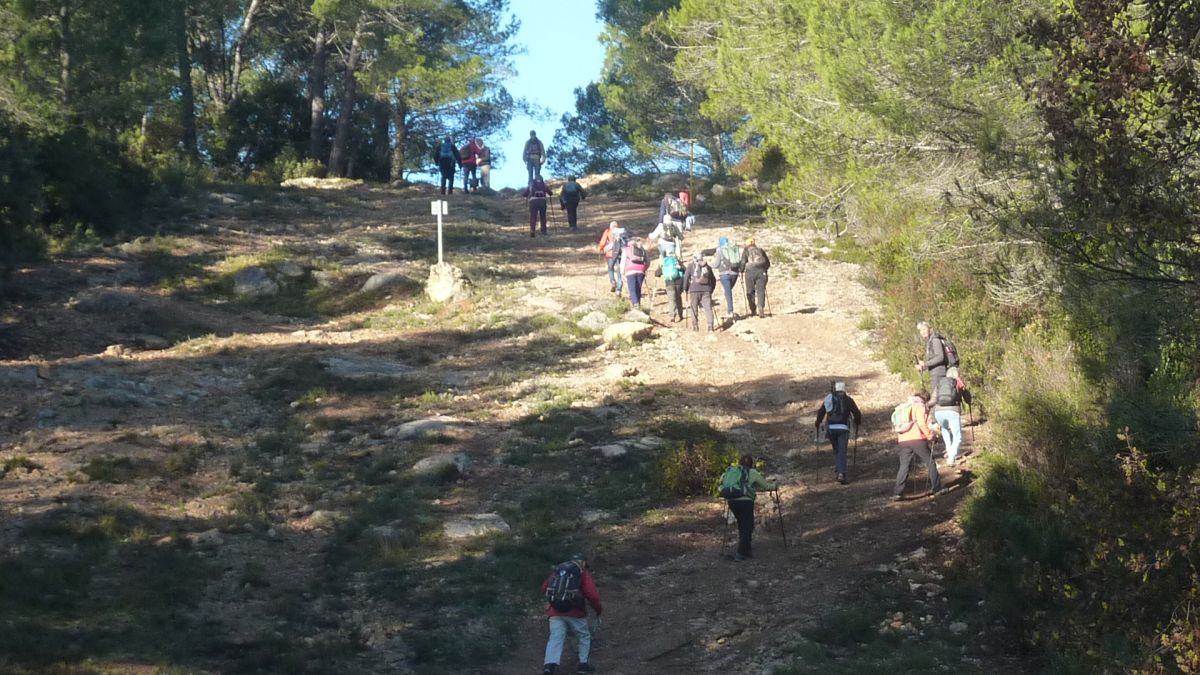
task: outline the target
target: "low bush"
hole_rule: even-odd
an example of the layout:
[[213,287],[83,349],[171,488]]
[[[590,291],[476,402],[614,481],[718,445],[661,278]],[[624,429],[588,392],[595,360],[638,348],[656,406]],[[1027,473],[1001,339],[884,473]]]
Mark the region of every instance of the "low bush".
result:
[[696,443],[682,443],[668,450],[661,461],[658,474],[661,488],[669,494],[679,497],[691,497],[715,494],[720,479],[726,468],[738,460],[739,455],[736,449],[721,445],[714,441],[708,440]]

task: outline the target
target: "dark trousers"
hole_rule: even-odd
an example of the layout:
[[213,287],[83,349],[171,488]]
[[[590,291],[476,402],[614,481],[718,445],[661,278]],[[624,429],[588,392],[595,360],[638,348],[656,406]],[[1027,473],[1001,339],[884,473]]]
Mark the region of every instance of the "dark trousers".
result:
[[669,306],[669,312],[673,319],[683,320],[684,316],[682,294],[683,284],[683,279],[678,279],[665,282]]
[[835,461],[836,473],[844,475],[847,471],[847,452],[850,434],[849,430],[843,429],[829,429],[827,433],[835,455]]
[[761,268],[747,267],[745,274],[745,292],[750,315],[755,315],[765,310],[766,298],[767,270]]
[[463,164],[464,191],[469,191],[471,187],[470,183],[471,179],[476,177],[476,166],[472,164]]
[[452,194],[454,187],[454,178],[456,166],[453,160],[439,160],[439,167],[441,175],[440,190],[443,195],[448,191]]
[[711,291],[690,291],[689,298],[693,328],[698,330],[699,320],[699,309],[702,304],[706,313],[708,324],[708,328],[711,332],[714,328],[714,321],[713,304]]
[[900,464],[894,488],[893,495],[900,496],[904,492],[910,468],[914,455],[924,461],[929,478],[932,492],[937,492],[941,486],[939,472],[928,442],[920,440],[918,441],[905,441],[900,444]]
[[574,228],[577,226],[577,211],[579,204],[578,202],[574,202],[570,200],[567,200],[561,204],[566,212],[569,227]]
[[946,376],[947,366],[941,365],[929,370],[930,380],[930,392],[933,393],[937,391],[937,387],[941,379],[942,379]]
[[748,499],[728,500],[729,506],[736,519],[739,535],[737,552],[744,556],[751,556],[752,536],[754,525],[754,513],[755,501]]
[[530,230],[532,235],[536,230],[537,224],[540,218],[541,232],[546,235],[547,230],[547,203],[543,200],[541,201],[532,201],[529,203],[530,211]]

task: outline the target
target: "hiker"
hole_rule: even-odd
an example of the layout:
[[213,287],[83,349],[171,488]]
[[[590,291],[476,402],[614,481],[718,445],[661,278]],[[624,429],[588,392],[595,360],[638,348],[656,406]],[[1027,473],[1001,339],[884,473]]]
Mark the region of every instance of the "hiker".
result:
[[741,561],[752,557],[752,535],[754,527],[754,509],[757,489],[768,491],[776,490],[777,486],[769,484],[762,475],[754,466],[754,458],[749,454],[742,454],[738,464],[727,469],[721,480],[720,495],[727,499],[727,503],[737,522],[738,530],[738,545],[734,560]]
[[633,236],[628,242],[621,252],[623,271],[630,301],[634,308],[641,309],[642,289],[645,278],[645,272],[648,266],[648,257],[641,239]]
[[823,403],[818,409],[815,424],[819,432],[823,422],[827,425],[827,435],[835,455],[835,469],[837,483],[847,485],[847,451],[849,443],[851,418],[856,429],[861,426],[862,415],[855,401],[846,392],[845,381],[836,381],[831,392],[825,396]]
[[530,238],[534,237],[539,219],[542,235],[547,235],[547,206],[548,198],[553,195],[553,191],[548,187],[539,176],[520,194],[528,200],[530,219]]
[[558,565],[542,585],[542,591],[547,600],[546,614],[549,618],[549,634],[544,657],[543,675],[556,675],[568,632],[573,633],[578,641],[578,661],[577,672],[595,672],[589,661],[592,634],[587,619],[587,606],[591,606],[596,615],[596,621],[599,625],[602,609],[600,597],[585,557],[582,553],[574,553],[569,560]]
[[744,288],[750,316],[765,316],[766,296],[766,288],[768,277],[768,273],[771,263],[765,251],[757,246],[754,238],[750,238],[742,252],[741,265],[744,272]]
[[736,318],[733,301],[733,289],[737,282],[741,270],[742,250],[727,237],[723,236],[719,238],[714,264],[719,274],[720,282],[723,288],[726,305],[726,319]]
[[480,186],[485,189],[490,189],[491,151],[480,137],[474,140],[476,147],[476,162],[480,175]]
[[668,311],[671,316],[671,322],[675,323],[683,320],[683,306],[682,297],[684,282],[684,274],[683,265],[679,262],[677,251],[674,243],[668,242],[665,248],[659,250],[665,252],[660,265],[655,274],[663,279],[666,288],[668,300]]
[[525,144],[523,152],[523,158],[528,171],[528,181],[531,185],[536,178],[541,180],[541,167],[544,163],[546,158],[546,151],[544,145],[537,137],[535,131],[530,131],[530,138]]
[[628,232],[616,221],[612,221],[602,235],[598,245],[599,251],[605,256],[610,287],[610,291],[619,295],[622,291],[624,283],[621,267],[623,249],[628,242]]
[[472,185],[473,181],[477,190],[478,184],[478,180],[476,170],[478,159],[478,148],[473,138],[460,150],[461,164],[463,170],[464,188],[464,192],[470,192]]
[[688,217],[688,206],[684,200],[685,192],[680,192],[677,196],[670,193],[666,193],[660,203],[659,222],[661,222],[665,215],[669,215],[675,220],[679,222],[681,226],[685,224],[685,221]]
[[454,176],[457,166],[461,166],[462,162],[459,151],[450,136],[446,135],[434,153],[434,160],[438,167],[441,175],[440,188],[440,194],[453,193],[454,185]]
[[929,441],[935,436],[927,421],[927,412],[926,403],[928,396],[923,392],[918,391],[913,393],[909,400],[895,408],[892,415],[893,429],[898,435],[900,465],[893,491],[893,500],[898,501],[902,499],[912,461],[915,454],[925,463],[930,482],[930,496],[935,496],[941,492],[941,483],[936,462],[932,455]]
[[924,360],[919,360],[916,367],[919,372],[928,371],[930,376],[930,391],[936,391],[939,381],[945,377],[947,368],[959,365],[957,352],[952,343],[937,332],[925,321],[919,321],[917,325],[918,332],[925,344],[925,353]]
[[703,256],[702,252],[696,251],[684,275],[684,285],[683,290],[688,293],[692,320],[692,331],[698,331],[699,319],[699,309],[702,304],[707,314],[708,332],[714,331],[714,317],[712,299],[712,294],[716,283],[714,273]]
[[955,466],[958,461],[958,455],[963,439],[962,434],[961,403],[971,404],[971,394],[961,379],[957,367],[949,367],[933,393],[933,415],[940,428],[945,447],[945,460],[948,466]]
[[660,219],[660,221],[653,231],[648,235],[648,239],[658,241],[660,257],[665,257],[664,246],[671,243],[677,255],[682,252],[683,233],[683,229],[679,222],[676,221],[667,214]]
[[560,206],[566,211],[568,223],[571,229],[575,229],[577,224],[577,210],[580,202],[586,199],[586,191],[579,185],[575,176],[569,176],[560,193]]

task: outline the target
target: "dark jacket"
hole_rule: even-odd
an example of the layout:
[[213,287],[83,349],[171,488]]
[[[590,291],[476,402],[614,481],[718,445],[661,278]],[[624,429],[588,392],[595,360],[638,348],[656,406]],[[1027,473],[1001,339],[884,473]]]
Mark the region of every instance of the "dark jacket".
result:
[[560,201],[564,204],[577,204],[586,198],[586,192],[576,181],[568,181],[563,187],[560,194]]
[[929,338],[926,342],[925,358],[923,364],[926,370],[931,370],[938,367],[948,365],[947,358],[942,343],[940,335],[935,331],[931,331]]
[[523,160],[526,162],[539,163],[543,161],[546,156],[545,147],[539,138],[530,138],[526,143],[523,150]]
[[530,205],[540,207],[545,205],[548,197],[553,195],[553,191],[545,183],[542,179],[535,179],[532,185],[521,191],[521,196],[526,197]]
[[[743,248],[741,260],[741,266],[743,270],[750,269],[756,269],[769,270],[771,263],[765,251],[761,247],[755,246],[747,246]],[[762,260],[756,264],[749,263],[749,254],[752,249],[761,252]]]
[[[849,414],[853,419],[855,427],[861,427],[862,415],[854,399],[847,394],[843,394],[846,401],[846,407]],[[825,400],[824,398],[817,411],[815,426],[819,428],[827,413]],[[831,422],[835,424],[840,424],[845,422]]]
[[[450,143],[454,164],[458,166],[462,166],[462,158],[458,148],[452,143]],[[433,157],[435,164],[442,166],[441,150],[443,143],[439,143],[433,150]]]
[[[686,268],[684,276],[684,291],[691,293],[712,293],[715,286],[715,275],[705,261],[692,261]],[[707,271],[700,280],[693,280],[694,274],[699,266],[708,267]]]
[[[581,570],[580,590],[587,604],[591,606],[597,616],[601,616],[602,610],[600,597],[591,572],[584,566]],[[545,611],[548,616],[564,616],[576,618],[587,618],[586,606],[575,608],[566,612],[560,612],[548,603]],[[542,589],[543,595],[547,591],[550,579],[548,578],[543,582]]]
[[965,386],[961,388],[958,387],[958,381],[945,376],[939,384],[938,387],[953,387],[955,393],[954,397],[955,403],[951,405],[940,405],[935,402],[938,400],[938,391],[931,392],[931,399],[934,403],[932,410],[935,412],[945,410],[961,413],[961,403],[965,401],[969,406],[972,402],[970,391]]

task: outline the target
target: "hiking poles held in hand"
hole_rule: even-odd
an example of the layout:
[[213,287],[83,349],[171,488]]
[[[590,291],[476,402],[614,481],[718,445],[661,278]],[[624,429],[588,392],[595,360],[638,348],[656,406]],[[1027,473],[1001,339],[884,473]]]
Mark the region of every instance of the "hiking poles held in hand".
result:
[[772,498],[774,505],[781,532],[781,536],[786,551],[788,547],[786,529],[782,515],[780,496],[778,487],[771,491]]
[[854,425],[854,439],[852,455],[852,460],[851,465],[855,468],[855,473],[858,467],[857,463],[858,429],[858,425]]
[[972,447],[975,443],[975,439],[974,428],[975,424],[973,420],[973,407],[970,403],[966,403],[967,407],[969,419],[969,427],[971,431],[972,443]]

